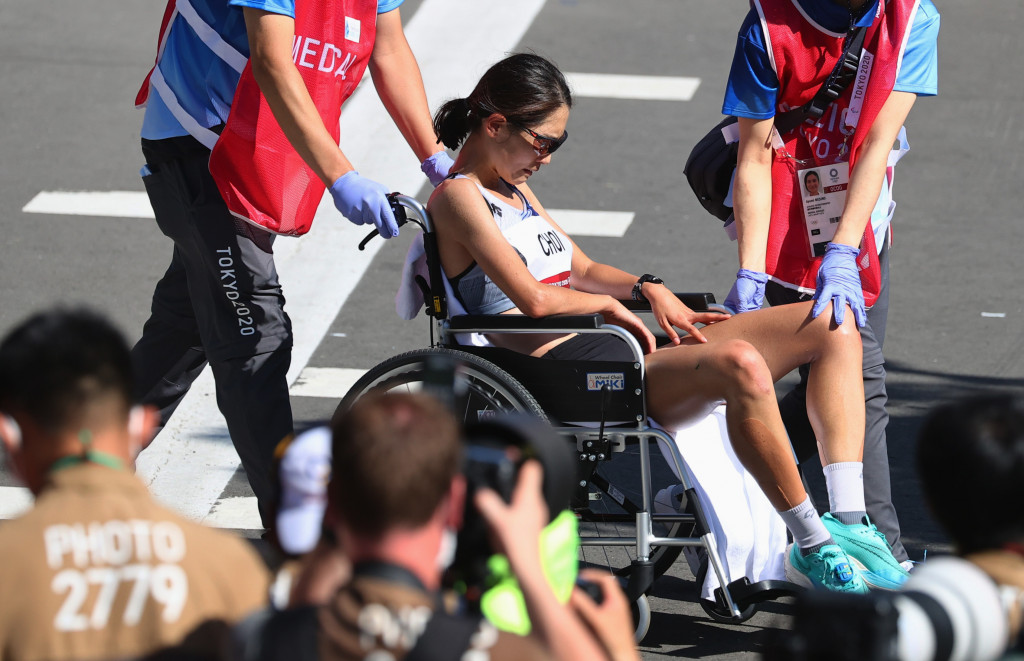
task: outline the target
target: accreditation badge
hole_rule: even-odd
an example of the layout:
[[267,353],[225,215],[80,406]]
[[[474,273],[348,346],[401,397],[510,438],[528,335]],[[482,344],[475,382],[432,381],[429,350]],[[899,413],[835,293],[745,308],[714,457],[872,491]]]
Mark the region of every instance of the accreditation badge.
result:
[[849,165],[846,161],[818,166],[798,171],[804,219],[812,258],[823,256],[827,245],[834,236],[843,212],[849,181]]

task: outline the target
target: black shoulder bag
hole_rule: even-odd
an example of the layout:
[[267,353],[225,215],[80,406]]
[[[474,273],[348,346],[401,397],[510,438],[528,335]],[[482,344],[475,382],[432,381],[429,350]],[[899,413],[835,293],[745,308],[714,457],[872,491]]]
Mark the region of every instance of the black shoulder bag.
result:
[[[708,132],[693,148],[684,167],[684,175],[701,204],[709,213],[726,223],[732,217],[733,209],[725,204],[737,162],[738,144],[738,131],[731,127],[737,123],[737,118],[730,115]],[[832,71],[813,98],[804,106],[776,115],[774,125],[780,136],[784,135],[803,122],[814,123],[822,116],[830,104],[842,94],[853,80],[859,67],[865,32],[862,26],[848,34],[843,52]]]

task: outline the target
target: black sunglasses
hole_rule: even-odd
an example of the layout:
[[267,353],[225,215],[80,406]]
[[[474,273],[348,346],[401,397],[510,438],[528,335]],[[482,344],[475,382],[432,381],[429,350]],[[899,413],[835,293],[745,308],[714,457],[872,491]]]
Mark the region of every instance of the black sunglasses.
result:
[[530,135],[533,139],[533,148],[542,156],[552,154],[560,148],[567,139],[568,135],[567,131],[563,131],[562,137],[556,138],[541,135],[521,124],[511,120],[506,120],[512,125]]

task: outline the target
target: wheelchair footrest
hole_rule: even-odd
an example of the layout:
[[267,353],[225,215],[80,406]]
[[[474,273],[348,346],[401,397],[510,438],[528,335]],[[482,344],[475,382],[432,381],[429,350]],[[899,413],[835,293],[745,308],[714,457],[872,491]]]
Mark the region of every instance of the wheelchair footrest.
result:
[[[786,596],[792,596],[806,589],[790,581],[774,580],[766,580],[752,583],[746,576],[732,582],[728,586],[729,592],[739,609],[743,610],[752,605]],[[716,600],[720,605],[725,603],[721,587],[715,589]]]

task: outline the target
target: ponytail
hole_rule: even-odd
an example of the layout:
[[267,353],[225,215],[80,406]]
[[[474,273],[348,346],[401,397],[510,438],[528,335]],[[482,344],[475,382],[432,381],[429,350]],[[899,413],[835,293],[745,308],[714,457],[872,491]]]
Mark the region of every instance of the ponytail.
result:
[[469,101],[464,98],[457,98],[445,102],[434,116],[433,127],[439,142],[443,143],[445,147],[455,151],[479,121],[478,117],[473,116]]

